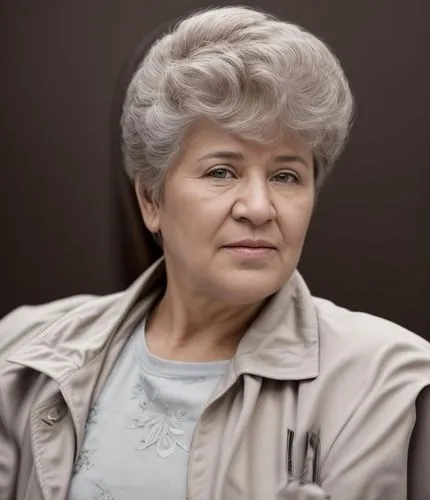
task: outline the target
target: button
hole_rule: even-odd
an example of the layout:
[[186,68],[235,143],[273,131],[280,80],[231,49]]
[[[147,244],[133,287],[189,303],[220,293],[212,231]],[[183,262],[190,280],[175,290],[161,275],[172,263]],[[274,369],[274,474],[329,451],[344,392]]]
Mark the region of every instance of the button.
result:
[[42,420],[49,425],[52,425],[56,423],[60,420],[61,420],[61,416],[59,411],[58,408],[54,407],[49,410],[43,418]]

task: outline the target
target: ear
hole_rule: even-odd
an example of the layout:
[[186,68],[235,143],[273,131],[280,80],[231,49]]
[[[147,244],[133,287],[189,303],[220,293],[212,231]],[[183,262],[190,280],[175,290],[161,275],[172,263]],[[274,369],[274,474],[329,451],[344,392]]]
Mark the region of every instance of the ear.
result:
[[157,233],[160,231],[159,208],[158,204],[154,201],[143,184],[138,178],[134,182],[134,186],[142,218],[148,230],[153,233]]

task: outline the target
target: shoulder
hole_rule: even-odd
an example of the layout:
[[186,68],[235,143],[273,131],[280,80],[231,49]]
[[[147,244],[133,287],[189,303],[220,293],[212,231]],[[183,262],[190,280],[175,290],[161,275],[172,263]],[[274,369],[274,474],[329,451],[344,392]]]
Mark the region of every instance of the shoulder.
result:
[[141,306],[143,302],[152,300],[159,292],[164,275],[164,270],[161,259],[153,265],[125,290],[106,295],[78,295],[36,306],[23,306],[13,311],[0,320],[0,365],[18,351],[31,343],[30,352],[40,339],[51,348],[57,355],[61,350],[64,355],[70,348],[75,352],[77,348],[88,349],[88,339],[94,340],[94,334],[97,333],[97,341],[102,345],[112,326],[123,320],[135,306]]
[[402,379],[414,379],[418,386],[430,384],[430,343],[423,338],[404,328],[390,321],[367,313],[351,311],[324,299],[313,297],[318,321],[320,344],[320,355],[321,367],[328,364],[336,364],[336,360],[342,364],[345,371],[353,371],[374,380],[385,372],[385,374],[397,375]]
[[424,339],[405,328],[395,323],[377,316],[362,312],[353,311],[337,305],[328,300],[316,297],[313,297],[315,307],[320,328],[320,333],[324,338],[328,335],[335,338],[339,341],[344,341],[356,347],[361,345],[363,349],[367,348],[372,349],[379,346],[394,345],[396,344],[409,345],[413,348],[430,352],[430,343]]
[[12,311],[0,320],[0,364],[11,354],[34,338],[41,334],[51,325],[66,318],[71,318],[77,315],[88,314],[96,309],[100,310],[103,302],[109,301],[108,298],[99,297],[92,295],[78,295],[39,305],[24,305]]

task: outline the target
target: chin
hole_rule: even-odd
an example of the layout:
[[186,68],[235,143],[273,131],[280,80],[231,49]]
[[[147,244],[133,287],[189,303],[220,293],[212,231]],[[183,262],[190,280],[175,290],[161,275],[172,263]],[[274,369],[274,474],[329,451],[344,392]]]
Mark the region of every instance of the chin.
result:
[[280,281],[278,275],[276,279],[262,279],[262,277],[236,276],[238,277],[230,276],[229,278],[224,280],[222,284],[223,293],[222,294],[229,303],[234,304],[241,305],[257,303],[267,298],[280,290],[287,280]]

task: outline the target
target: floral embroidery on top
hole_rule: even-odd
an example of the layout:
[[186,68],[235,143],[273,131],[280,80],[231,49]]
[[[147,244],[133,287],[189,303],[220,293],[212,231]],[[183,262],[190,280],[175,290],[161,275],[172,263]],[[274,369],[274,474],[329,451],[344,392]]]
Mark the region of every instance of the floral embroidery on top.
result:
[[113,496],[108,491],[103,483],[104,482],[99,482],[96,486],[98,490],[97,494],[91,498],[93,499],[91,500],[115,500]]
[[154,446],[158,455],[164,458],[171,455],[175,450],[177,446],[188,452],[189,450],[187,445],[179,440],[179,436],[184,436],[185,432],[181,423],[188,414],[187,409],[180,407],[172,408],[160,398],[160,393],[152,388],[141,374],[140,379],[133,389],[133,395],[131,399],[138,399],[141,412],[140,416],[134,419],[129,428],[134,429],[141,429],[144,431],[143,436],[137,449],[142,450]]
[[82,449],[76,462],[74,468],[74,472],[75,474],[86,471],[92,468],[93,467],[93,463],[91,461],[91,457],[94,453],[94,450],[84,449]]

